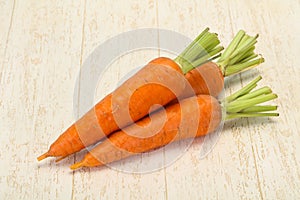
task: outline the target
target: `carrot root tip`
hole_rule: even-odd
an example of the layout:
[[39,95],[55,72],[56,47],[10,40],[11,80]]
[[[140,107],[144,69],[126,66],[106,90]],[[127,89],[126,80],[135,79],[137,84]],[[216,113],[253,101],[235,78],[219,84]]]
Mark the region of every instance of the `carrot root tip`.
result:
[[43,154],[36,159],[39,161],[40,161],[50,156],[49,153],[50,152],[47,152]]
[[70,166],[70,169],[75,170],[84,166],[84,163],[83,162],[80,162],[76,163]]

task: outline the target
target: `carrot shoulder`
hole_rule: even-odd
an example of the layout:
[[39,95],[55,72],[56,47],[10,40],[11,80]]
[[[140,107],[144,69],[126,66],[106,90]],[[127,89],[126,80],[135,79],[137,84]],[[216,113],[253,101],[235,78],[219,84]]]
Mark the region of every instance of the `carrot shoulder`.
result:
[[[257,41],[258,35],[256,35],[253,37],[248,35],[242,30],[240,30],[233,39],[220,56],[215,62],[210,61],[203,64],[199,66],[198,60],[194,60],[188,55],[184,52],[174,60],[180,64],[184,64],[188,61],[189,63],[186,68],[196,68],[191,70],[184,75],[194,90],[196,94],[208,94],[217,97],[223,89],[224,85],[224,77],[230,76],[250,69],[264,62],[264,58],[260,56],[254,52]],[[184,98],[192,95],[187,92],[181,96]]]

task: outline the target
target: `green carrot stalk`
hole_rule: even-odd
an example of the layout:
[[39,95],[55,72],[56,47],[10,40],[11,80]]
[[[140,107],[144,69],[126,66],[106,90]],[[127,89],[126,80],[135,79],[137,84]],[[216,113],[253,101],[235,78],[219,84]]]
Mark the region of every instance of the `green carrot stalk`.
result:
[[242,30],[239,31],[222,54],[219,53],[224,49],[222,46],[219,46],[220,41],[219,41],[216,33],[210,33],[208,27],[177,57],[174,60],[181,66],[184,73],[186,73],[199,66],[209,61],[217,59],[216,63],[219,67],[225,77],[245,71],[250,69],[264,62],[264,58],[255,53],[254,52],[255,48],[255,44],[257,43],[258,34],[253,37],[248,35]]
[[244,87],[226,98],[222,102],[223,107],[226,113],[225,119],[230,119],[242,117],[258,117],[275,116],[279,116],[279,113],[269,112],[277,110],[277,106],[271,105],[258,105],[277,98],[278,96],[272,92],[272,90],[267,86],[251,91],[257,87],[257,83],[262,79],[260,75]]

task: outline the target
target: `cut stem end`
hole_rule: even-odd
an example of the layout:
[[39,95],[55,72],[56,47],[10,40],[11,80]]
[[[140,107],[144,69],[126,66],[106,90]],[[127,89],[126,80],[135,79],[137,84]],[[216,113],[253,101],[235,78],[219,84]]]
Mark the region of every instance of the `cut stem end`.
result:
[[225,50],[217,62],[219,65],[222,71],[224,76],[228,76],[242,72],[250,69],[258,65],[264,61],[263,57],[257,59],[258,55],[258,54],[254,53],[255,45],[257,42],[258,34],[253,37],[249,36],[244,32],[246,31],[240,30],[235,36],[231,42]]

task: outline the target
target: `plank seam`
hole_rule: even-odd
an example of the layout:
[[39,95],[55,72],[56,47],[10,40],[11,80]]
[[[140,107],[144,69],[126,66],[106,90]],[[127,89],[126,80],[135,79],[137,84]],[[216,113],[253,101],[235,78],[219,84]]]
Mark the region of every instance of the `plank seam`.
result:
[[[81,42],[80,57],[80,67],[79,71],[78,90],[77,102],[79,106],[80,96],[80,87],[81,73],[81,69],[83,57],[84,39],[85,22],[86,18],[86,6],[87,2],[88,1],[84,0],[83,13],[83,17],[82,22],[83,20],[82,27],[82,38]],[[75,171],[73,171],[72,174],[72,187],[71,200],[75,199],[74,198],[75,180]],[[75,152],[74,156],[73,165],[76,161],[76,154]],[[79,109],[77,115],[78,117],[79,115]]]
[[[6,39],[4,52],[2,64],[2,69],[4,69],[4,65],[7,51],[8,43],[11,30],[12,26],[13,16],[14,18],[15,3],[16,0],[14,0],[13,3],[12,11],[11,14],[10,18],[10,22],[8,30]],[[0,79],[1,81],[1,76]]]

